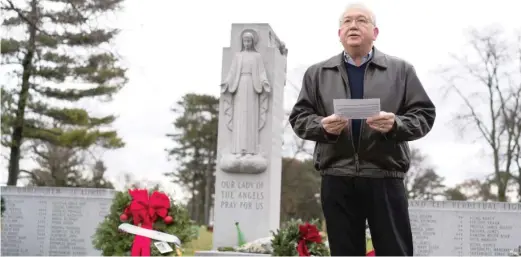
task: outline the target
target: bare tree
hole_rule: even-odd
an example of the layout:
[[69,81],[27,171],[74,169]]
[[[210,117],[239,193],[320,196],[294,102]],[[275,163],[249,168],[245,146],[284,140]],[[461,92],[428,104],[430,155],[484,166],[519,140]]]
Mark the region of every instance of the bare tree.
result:
[[46,142],[33,142],[31,145],[31,151],[33,154],[33,160],[37,163],[39,167],[31,170],[20,170],[23,175],[19,178],[27,179],[29,185],[38,186],[73,187],[113,188],[112,183],[105,178],[107,168],[101,159],[94,159],[92,164],[86,156],[87,152],[81,149],[59,146]]
[[81,178],[85,162],[85,157],[72,148],[61,147],[48,143],[35,142],[31,146],[35,157],[33,158],[36,163],[38,163],[39,167],[30,171],[25,170],[21,170],[21,173],[27,175],[20,177],[28,179],[29,185],[40,186],[72,187],[77,186],[78,182]]
[[[287,108],[285,111],[283,127],[284,133],[283,149],[286,153],[288,160],[294,159],[300,157],[309,157],[313,155],[312,142],[301,139],[295,135],[291,127],[288,119],[291,109]],[[301,88],[301,82],[303,75],[305,71],[305,67],[301,67],[292,71],[287,78],[284,93],[285,98],[284,100],[292,104],[294,104],[297,98]],[[283,169],[285,168],[284,166],[290,163],[283,163]]]
[[456,66],[443,69],[441,73],[447,85],[448,92],[454,93],[463,101],[464,108],[454,119],[459,123],[461,132],[467,135],[474,131],[478,132],[477,141],[484,141],[492,156],[494,177],[492,181],[497,187],[498,201],[506,201],[506,195],[510,179],[514,178],[516,172],[514,168],[515,163],[519,161],[519,156],[516,156],[520,138],[519,127],[521,123],[520,109],[521,91],[521,69],[519,40],[515,42],[501,29],[493,27],[482,29],[472,29],[468,34],[468,46],[465,50],[470,50],[470,53],[462,52],[458,55],[451,55],[456,62]]
[[443,183],[444,178],[438,175],[433,167],[427,163],[427,157],[421,153],[419,149],[415,148],[411,148],[411,168],[407,173],[404,181],[409,199],[424,200],[435,200],[435,197],[444,195],[445,191],[445,187]]
[[[477,201],[498,201],[499,199],[497,192],[493,189],[496,187],[495,182],[495,174],[491,174],[491,175],[482,179],[475,178],[466,180],[459,184],[453,187],[446,190],[446,195],[448,200],[454,200]],[[511,189],[515,181],[510,181],[510,187]],[[501,172],[501,176],[506,176],[507,174]],[[513,192],[513,189],[506,192],[509,193]],[[510,200],[507,195],[506,201]]]
[[517,184],[517,193],[518,201],[521,202],[521,96],[520,98],[521,92],[521,29],[517,34],[517,47],[515,56],[517,64],[517,71],[513,74],[517,74],[517,97],[514,98],[514,104],[510,106],[507,111],[507,117],[508,118],[504,119],[505,127],[509,128],[514,136],[514,144],[513,148],[514,150],[513,157],[516,167],[515,169],[517,174],[514,177]]

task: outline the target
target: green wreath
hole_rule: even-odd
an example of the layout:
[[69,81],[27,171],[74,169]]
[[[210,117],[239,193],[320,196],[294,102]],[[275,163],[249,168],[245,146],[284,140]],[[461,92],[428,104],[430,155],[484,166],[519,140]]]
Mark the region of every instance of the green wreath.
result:
[[[130,195],[126,192],[117,192],[110,208],[110,213],[106,216],[104,220],[97,228],[93,240],[93,244],[96,249],[101,251],[102,256],[129,256],[134,238],[134,235],[119,230],[118,227],[122,222],[119,217],[132,200]],[[172,223],[166,224],[163,220],[157,219],[153,225],[153,229],[162,232],[175,235],[180,239],[183,244],[192,241],[195,237],[192,227],[193,225],[185,208],[175,204],[170,198],[170,207],[167,214],[174,218]],[[151,249],[151,256],[168,256],[177,255],[176,251],[168,253],[162,254],[152,244]],[[157,190],[149,190],[150,193]]]
[[304,222],[298,218],[298,220],[292,219],[281,226],[276,232],[272,232],[273,235],[272,244],[273,251],[272,256],[299,256],[299,254],[310,256],[330,256],[329,248],[325,245],[325,237],[320,234],[317,227],[319,226],[319,220],[315,219],[310,222]]

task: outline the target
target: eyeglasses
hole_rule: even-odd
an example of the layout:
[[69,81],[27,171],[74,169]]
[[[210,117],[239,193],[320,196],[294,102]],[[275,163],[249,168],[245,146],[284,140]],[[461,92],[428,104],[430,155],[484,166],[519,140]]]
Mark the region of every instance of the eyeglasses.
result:
[[355,26],[366,26],[372,23],[371,21],[364,17],[350,18],[352,17],[345,17],[343,21],[343,25],[351,26],[354,21]]

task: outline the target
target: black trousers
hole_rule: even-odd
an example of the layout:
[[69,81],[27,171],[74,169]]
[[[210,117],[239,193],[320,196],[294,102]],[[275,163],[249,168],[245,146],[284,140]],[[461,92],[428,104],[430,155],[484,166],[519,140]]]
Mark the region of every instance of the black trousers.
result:
[[376,256],[413,256],[413,245],[411,228],[408,211],[408,202],[404,184],[402,179],[386,178],[372,178],[322,175],[321,193],[322,209],[325,217],[329,244],[332,256],[366,256],[366,239],[365,235],[366,225],[366,218],[369,225]]

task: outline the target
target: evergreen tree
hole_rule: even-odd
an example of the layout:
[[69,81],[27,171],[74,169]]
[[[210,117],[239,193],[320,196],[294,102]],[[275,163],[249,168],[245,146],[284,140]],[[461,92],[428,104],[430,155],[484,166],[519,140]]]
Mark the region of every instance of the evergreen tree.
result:
[[[110,213],[106,216],[104,221],[99,225],[93,238],[93,244],[96,249],[101,250],[103,256],[129,256],[134,236],[134,235],[119,231],[118,226],[123,223],[120,220],[120,216],[131,201],[130,195],[126,192],[117,192],[110,208]],[[162,219],[158,219],[155,223],[153,229],[159,231],[177,236],[181,240],[182,244],[186,244],[194,239],[194,234],[192,228],[192,223],[186,210],[181,206],[175,204],[171,200],[171,206],[167,214],[173,217],[174,222],[166,225]],[[151,248],[151,256],[161,256],[160,252],[152,245]],[[166,253],[165,256],[172,255],[172,253]]]
[[190,207],[191,217],[199,223],[209,224],[209,211],[213,203],[212,196],[215,190],[214,184],[215,178],[215,169],[217,153],[217,140],[219,101],[216,97],[209,95],[187,94],[177,103],[177,107],[171,110],[178,115],[174,123],[175,133],[166,135],[175,142],[175,146],[171,149],[167,149],[168,155],[174,157],[180,167],[177,171],[165,174],[173,178],[173,182],[178,184],[186,189],[191,194]]
[[[54,0],[34,0],[24,1],[2,0],[1,5],[4,20],[3,25],[4,31],[13,32],[7,34],[1,42],[2,65],[11,71],[13,86],[2,85],[2,144],[10,149],[7,185],[16,185],[20,169],[19,165],[23,141],[36,139],[61,146],[87,148],[96,145],[106,148],[118,148],[123,146],[122,140],[118,137],[116,132],[107,128],[115,119],[114,115],[100,116],[93,115],[86,110],[78,107],[79,101],[89,99],[110,100],[111,96],[119,91],[126,82],[125,69],[121,68],[115,55],[107,50],[107,46],[118,33],[117,29],[101,27],[108,22],[100,22],[104,15],[117,10],[121,7],[123,0],[95,0],[91,1],[75,0],[68,1]],[[54,127],[57,122],[62,127]]]

